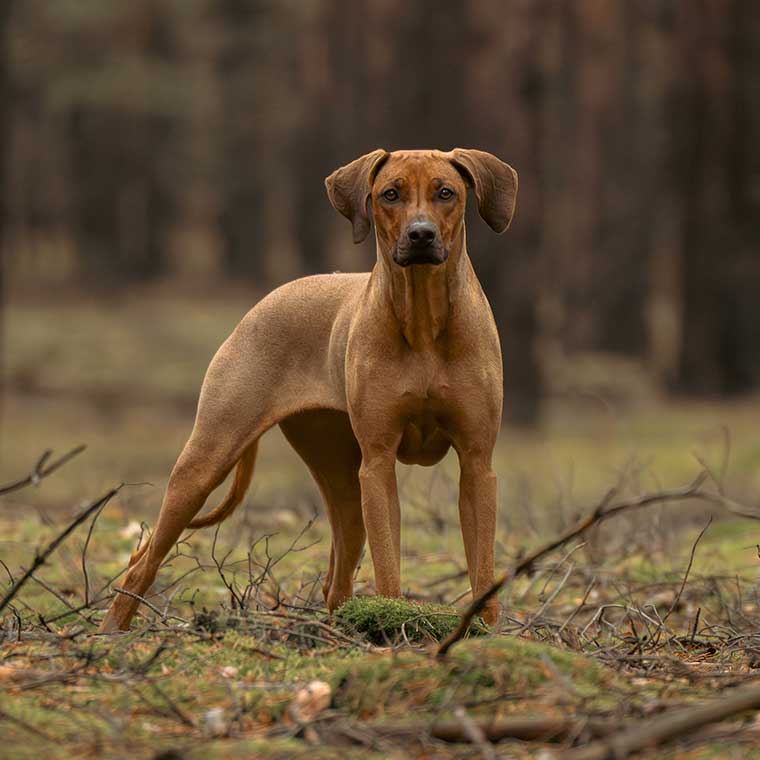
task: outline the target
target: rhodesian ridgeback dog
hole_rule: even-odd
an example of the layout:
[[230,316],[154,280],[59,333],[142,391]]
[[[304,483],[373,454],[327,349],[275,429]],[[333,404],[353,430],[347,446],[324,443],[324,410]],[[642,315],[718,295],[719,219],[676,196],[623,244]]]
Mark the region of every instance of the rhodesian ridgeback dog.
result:
[[[194,429],[170,476],[155,530],[149,541],[133,556],[122,589],[140,597],[148,591],[163,560],[185,529],[213,525],[227,518],[242,500],[252,476],[259,437],[276,424],[308,466],[324,497],[332,533],[330,561],[323,589],[328,609],[333,611],[351,596],[354,572],[368,539],[378,595],[400,597],[400,509],[395,470],[396,460],[428,466],[439,462],[452,446],[460,461],[459,515],[472,593],[478,596],[493,583],[497,489],[491,461],[502,411],[502,361],[499,339],[492,313],[467,253],[464,214],[468,188],[474,189],[481,217],[498,234],[507,229],[515,211],[517,172],[491,154],[475,150],[386,152],[380,148],[335,171],[324,181],[333,207],[351,221],[355,243],[365,240],[374,219],[378,259],[371,273],[318,275],[295,280],[273,291],[249,312],[213,358],[202,386]],[[133,595],[117,594],[99,630],[106,632],[128,628],[140,600]],[[195,517],[210,494],[236,466],[234,481],[223,503],[205,516]],[[496,622],[499,603],[493,598],[483,613],[486,622]]]

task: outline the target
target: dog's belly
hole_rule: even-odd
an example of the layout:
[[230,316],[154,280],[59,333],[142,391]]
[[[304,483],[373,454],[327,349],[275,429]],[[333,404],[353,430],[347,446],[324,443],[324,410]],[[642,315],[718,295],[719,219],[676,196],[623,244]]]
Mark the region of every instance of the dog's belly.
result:
[[422,414],[412,418],[407,421],[397,453],[398,460],[405,464],[416,464],[426,466],[432,466],[441,460],[445,455],[450,447],[450,439],[444,430],[440,428],[434,414]]

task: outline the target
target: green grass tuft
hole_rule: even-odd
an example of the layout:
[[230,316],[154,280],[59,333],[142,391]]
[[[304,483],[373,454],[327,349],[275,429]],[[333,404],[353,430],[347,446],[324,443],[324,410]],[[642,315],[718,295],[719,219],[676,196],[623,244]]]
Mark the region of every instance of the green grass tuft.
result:
[[[447,636],[458,624],[460,613],[456,608],[447,605],[411,602],[403,599],[369,596],[365,597],[353,597],[343,604],[336,613],[336,620],[348,629],[365,635],[370,642],[379,645],[393,643],[405,637],[410,641],[420,641],[428,639],[439,641]],[[487,629],[483,623],[476,622],[471,625],[470,634],[486,633]]]

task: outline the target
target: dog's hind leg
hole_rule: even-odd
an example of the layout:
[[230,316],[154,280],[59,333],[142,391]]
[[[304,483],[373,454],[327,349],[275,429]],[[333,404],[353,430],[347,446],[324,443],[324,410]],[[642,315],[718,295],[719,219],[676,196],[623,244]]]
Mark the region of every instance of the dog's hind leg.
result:
[[[258,438],[279,419],[298,408],[300,399],[282,389],[277,370],[285,364],[274,365],[273,352],[263,351],[257,362],[243,362],[240,358],[251,346],[239,328],[217,354],[210,366],[203,384],[194,428],[170,475],[156,527],[147,545],[135,555],[122,584],[122,590],[142,597],[151,586],[165,557],[186,528],[213,524],[226,518],[243,497],[252,473]],[[135,597],[117,592],[112,604],[100,627],[101,633],[127,628],[140,602]],[[193,521],[210,494],[237,464],[238,469],[231,491],[220,507]]]
[[[333,316],[329,308],[335,301],[316,300],[308,334],[300,316],[293,317],[293,304],[303,304],[303,292],[286,286],[271,294],[250,311],[219,350],[208,368],[199,399],[198,411],[193,431],[171,474],[155,530],[147,547],[136,555],[122,585],[124,591],[141,596],[149,589],[163,560],[185,528],[212,525],[227,517],[242,499],[252,473],[256,442],[265,431],[290,415],[306,409],[323,408],[340,402],[340,394],[325,377],[325,351],[330,339]],[[118,593],[101,626],[101,631],[126,629],[139,603],[138,598]],[[194,520],[212,490],[221,483],[236,464],[238,468],[232,491],[217,509]]]
[[294,415],[282,421],[280,425],[287,439],[308,466],[320,489],[325,503],[332,531],[330,562],[323,590],[327,606],[331,612],[352,595],[353,576],[361,556],[365,541],[365,532],[361,508],[361,497],[358,474],[361,461],[361,453],[346,413],[329,410],[316,410]]
[[[203,505],[209,495],[223,480],[241,456],[239,446],[231,446],[222,435],[211,446],[209,440],[203,440],[194,432],[184,449],[171,473],[155,530],[144,550],[135,557],[122,583],[122,590],[143,597],[154,581],[163,560]],[[117,592],[111,607],[100,626],[101,633],[127,629],[139,603],[135,597]],[[255,442],[247,444],[255,454]]]

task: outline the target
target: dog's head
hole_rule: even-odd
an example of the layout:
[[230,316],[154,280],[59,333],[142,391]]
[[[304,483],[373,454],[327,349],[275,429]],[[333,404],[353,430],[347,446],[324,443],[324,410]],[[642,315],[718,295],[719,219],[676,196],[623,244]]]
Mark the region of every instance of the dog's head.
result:
[[449,152],[433,151],[397,151],[392,153],[378,149],[333,172],[325,181],[328,195],[333,206],[353,223],[354,243],[362,242],[370,231],[370,205],[380,249],[389,255],[394,263],[403,267],[413,264],[441,264],[446,260],[453,245],[460,239],[463,228],[467,189],[474,188],[480,215],[499,234],[507,229],[514,214],[518,181],[516,171],[492,155],[482,151],[457,148]]

